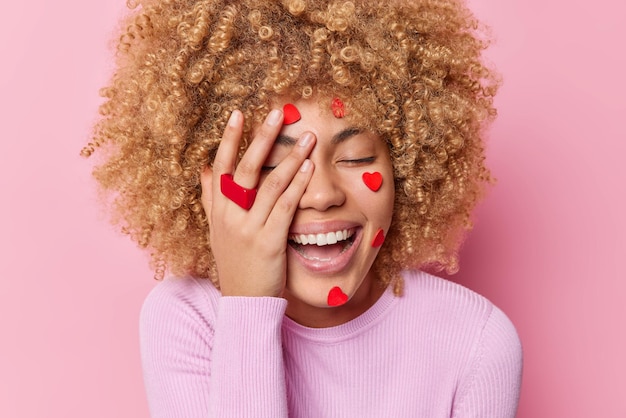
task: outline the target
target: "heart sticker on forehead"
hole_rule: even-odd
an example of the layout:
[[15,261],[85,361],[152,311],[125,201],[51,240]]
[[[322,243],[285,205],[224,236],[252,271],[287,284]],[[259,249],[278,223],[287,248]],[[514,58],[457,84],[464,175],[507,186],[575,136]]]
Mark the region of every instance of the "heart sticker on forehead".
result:
[[383,179],[380,172],[372,172],[374,173],[365,172],[362,176],[363,181],[367,187],[374,191],[378,191],[382,184]]
[[327,300],[328,305],[333,307],[338,306],[345,304],[348,300],[348,296],[342,291],[340,287],[336,286],[330,290]]
[[300,120],[301,119],[301,115],[297,108],[292,104],[289,103],[284,105],[283,110],[284,117],[283,124],[287,125],[292,124]]
[[331,103],[331,107],[333,115],[337,118],[343,118],[345,115],[345,111],[344,104],[341,99],[338,98],[334,98]]

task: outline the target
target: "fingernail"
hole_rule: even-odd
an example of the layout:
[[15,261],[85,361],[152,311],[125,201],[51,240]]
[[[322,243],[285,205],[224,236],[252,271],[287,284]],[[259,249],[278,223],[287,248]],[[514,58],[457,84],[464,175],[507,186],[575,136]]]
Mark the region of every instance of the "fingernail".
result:
[[267,124],[271,126],[275,126],[279,124],[281,119],[282,113],[280,110],[275,109],[270,112],[267,118]]
[[312,165],[311,161],[309,159],[305,159],[300,168],[300,171],[304,173],[305,172],[309,171]]
[[231,127],[235,127],[239,124],[241,117],[241,112],[237,110],[234,110],[231,114],[229,119],[228,124]]
[[298,144],[299,146],[304,147],[308,146],[311,142],[313,138],[313,135],[310,133],[306,133],[299,139]]

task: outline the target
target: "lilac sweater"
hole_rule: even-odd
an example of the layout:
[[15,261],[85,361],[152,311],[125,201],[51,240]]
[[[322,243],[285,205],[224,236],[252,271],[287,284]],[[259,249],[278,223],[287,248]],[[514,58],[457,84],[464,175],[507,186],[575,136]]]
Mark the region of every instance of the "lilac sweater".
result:
[[141,350],[145,382],[151,415],[155,417],[378,417],[515,417],[520,386],[522,358],[520,342],[513,326],[506,316],[486,299],[459,285],[421,272],[405,273],[405,294],[398,298],[389,290],[363,315],[343,325],[320,329],[305,328],[284,316],[287,301],[280,298],[223,297],[208,281],[189,278],[166,280],[155,287],[146,300],[141,315]]

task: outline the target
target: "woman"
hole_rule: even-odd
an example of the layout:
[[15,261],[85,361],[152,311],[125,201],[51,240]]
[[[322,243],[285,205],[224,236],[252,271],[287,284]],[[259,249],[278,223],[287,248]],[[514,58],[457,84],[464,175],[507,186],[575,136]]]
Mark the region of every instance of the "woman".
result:
[[110,151],[94,175],[113,200],[116,218],[126,233],[151,252],[157,278],[170,274],[147,298],[141,316],[142,361],[152,416],[471,417],[514,417],[521,375],[521,349],[515,329],[505,315],[487,300],[465,288],[419,271],[425,267],[457,270],[457,246],[470,224],[470,213],[490,176],[484,164],[482,129],[495,114],[491,101],[498,85],[492,72],[481,63],[480,55],[485,46],[473,16],[458,1],[206,1],[174,0],[144,3],[130,18],[120,39],[117,69],[108,88],[93,141],[83,151],[87,156],[101,145]]

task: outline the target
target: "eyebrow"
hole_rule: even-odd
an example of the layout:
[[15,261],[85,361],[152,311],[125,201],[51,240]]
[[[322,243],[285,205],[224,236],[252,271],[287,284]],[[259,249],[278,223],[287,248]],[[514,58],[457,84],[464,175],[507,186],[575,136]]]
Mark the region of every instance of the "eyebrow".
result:
[[[362,131],[361,129],[354,127],[349,127],[334,135],[331,140],[331,144],[334,145],[341,143],[356,135],[360,134]],[[276,139],[275,144],[279,145],[288,146],[292,146],[296,144],[297,140],[296,138],[283,134],[279,134]]]

